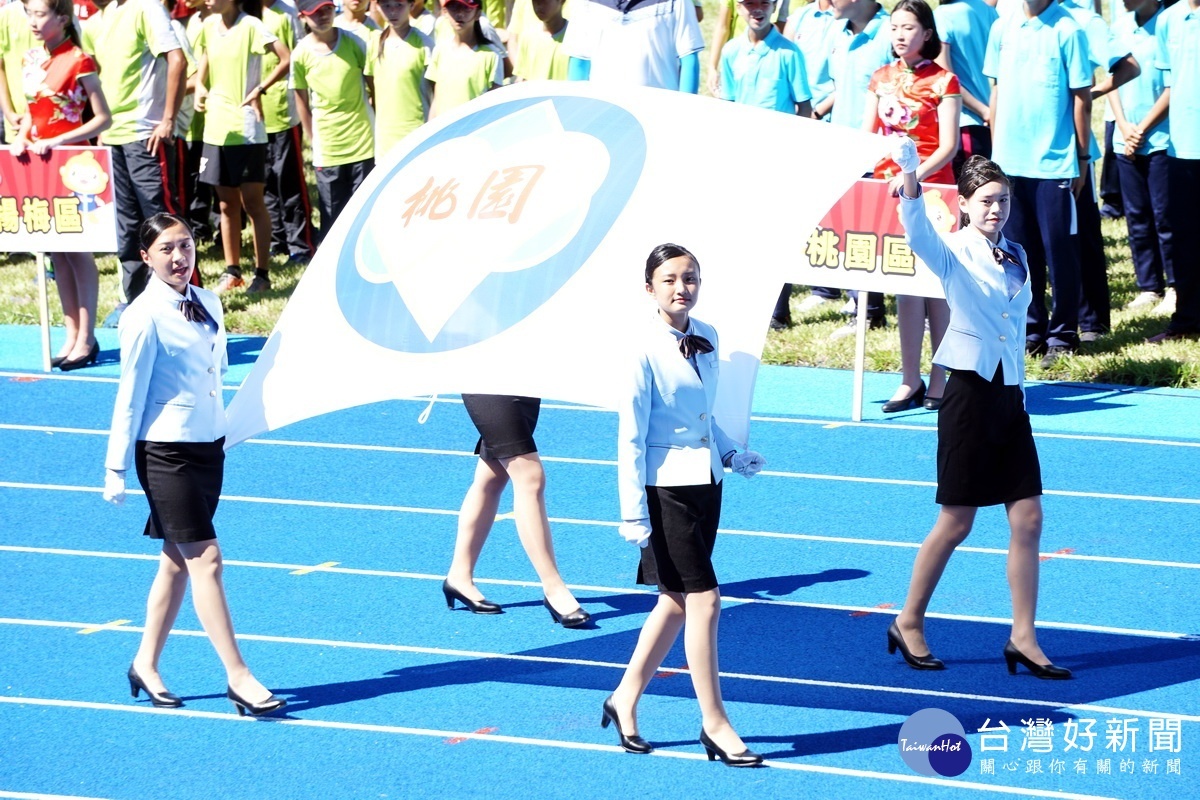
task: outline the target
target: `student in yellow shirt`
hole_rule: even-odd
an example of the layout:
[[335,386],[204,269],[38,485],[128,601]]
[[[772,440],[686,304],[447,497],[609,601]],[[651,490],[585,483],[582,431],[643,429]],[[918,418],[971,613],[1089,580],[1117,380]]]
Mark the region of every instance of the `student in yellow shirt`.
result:
[[380,0],[378,6],[388,25],[384,30],[373,35],[369,45],[365,74],[372,78],[374,90],[375,126],[375,155],[377,162],[398,142],[427,120],[432,89],[425,77],[433,46],[433,37],[411,26],[410,0]]
[[480,0],[447,0],[443,6],[452,35],[439,44],[434,50],[432,61],[426,73],[427,79],[435,85],[430,118],[441,113],[471,100],[503,82],[504,70],[504,54],[484,36],[480,23]]

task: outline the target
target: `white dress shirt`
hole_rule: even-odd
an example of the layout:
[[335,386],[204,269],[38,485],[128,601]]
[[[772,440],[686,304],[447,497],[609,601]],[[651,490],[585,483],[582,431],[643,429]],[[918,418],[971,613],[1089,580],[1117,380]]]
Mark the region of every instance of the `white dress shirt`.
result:
[[218,296],[207,290],[188,286],[191,297],[202,305],[211,320],[207,324],[188,321],[178,306],[185,297],[153,275],[144,290],[122,313],[118,329],[121,353],[121,375],[114,410],[105,465],[109,470],[126,471],[132,461],[136,441],[175,442],[214,442],[225,435],[227,427],[221,383],[228,366],[222,308]]
[[691,317],[687,333],[702,336],[712,343],[714,351],[686,360],[678,347],[684,334],[669,326],[656,311],[641,340],[645,345],[633,356],[629,392],[618,410],[618,486],[622,519],[631,521],[649,518],[645,487],[704,485],[723,480],[723,457],[736,449],[735,443],[723,432],[713,417],[719,366],[717,333],[712,327]]
[[1001,238],[998,246],[1018,259],[1026,272],[1020,291],[1010,297],[1008,279],[1003,266],[994,258],[992,242],[976,231],[966,227],[943,236],[934,229],[926,214],[923,197],[909,198],[900,192],[900,216],[910,248],[941,280],[951,312],[948,328],[933,358],[934,363],[949,370],[972,370],[989,382],[1001,364],[1004,384],[1024,386],[1025,365],[1026,312],[1032,298],[1026,254],[1020,244]]

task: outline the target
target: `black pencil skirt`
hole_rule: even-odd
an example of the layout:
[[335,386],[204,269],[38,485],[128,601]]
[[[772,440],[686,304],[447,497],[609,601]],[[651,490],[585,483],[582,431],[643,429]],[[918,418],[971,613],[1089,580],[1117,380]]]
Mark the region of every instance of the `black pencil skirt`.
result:
[[636,580],[639,584],[656,585],[661,591],[684,592],[699,592],[717,588],[718,583],[712,563],[712,557],[719,525],[723,484],[714,483],[707,485],[661,487],[647,485],[646,490],[651,529],[649,543],[642,551]]
[[1002,504],[1042,494],[1040,466],[1028,413],[1025,409],[1021,387],[1004,385],[1000,368],[990,382],[973,371],[959,370],[951,371],[938,417],[937,488],[936,499],[937,504],[979,507]]
[[533,437],[540,411],[540,399],[520,396],[473,394],[463,394],[462,398],[467,411],[480,436],[474,452],[482,458],[490,460],[505,459],[538,451]]
[[144,535],[176,543],[188,543],[215,539],[216,533],[212,521],[218,504],[223,482],[224,437],[211,443],[176,443],[137,441],[135,452],[135,469],[150,506],[150,514],[144,530]]

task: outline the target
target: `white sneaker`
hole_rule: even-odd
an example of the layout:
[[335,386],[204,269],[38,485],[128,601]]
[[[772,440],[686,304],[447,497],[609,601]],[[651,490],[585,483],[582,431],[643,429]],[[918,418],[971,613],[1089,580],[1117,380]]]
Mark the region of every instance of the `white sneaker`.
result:
[[830,301],[826,298],[815,294],[811,294],[798,304],[797,309],[798,313],[807,313],[815,310]]
[[853,321],[835,329],[828,339],[834,341],[849,337],[855,337],[857,330],[857,322]]
[[1174,287],[1170,287],[1166,289],[1164,297],[1153,310],[1152,313],[1156,315],[1170,315],[1174,314],[1176,307],[1176,292]]
[[1164,299],[1162,295],[1151,291],[1143,291],[1136,296],[1130,303],[1125,306],[1125,311],[1133,311],[1149,309],[1157,305]]
[[857,312],[857,307],[855,299],[853,297],[840,309],[840,313],[850,315],[855,315]]

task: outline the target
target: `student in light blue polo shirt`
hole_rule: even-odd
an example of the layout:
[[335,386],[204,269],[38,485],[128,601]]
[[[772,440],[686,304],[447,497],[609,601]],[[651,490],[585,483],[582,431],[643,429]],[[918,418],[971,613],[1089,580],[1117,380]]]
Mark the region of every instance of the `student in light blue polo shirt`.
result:
[[1165,89],[1163,71],[1155,67],[1156,31],[1162,9],[1158,0],[1124,0],[1124,7],[1131,13],[1120,15],[1113,25],[1113,32],[1123,48],[1128,48],[1142,67],[1141,75],[1107,96],[1116,123],[1113,139],[1115,165],[1120,181],[1130,248],[1139,294],[1125,309],[1130,310],[1148,310],[1164,300],[1166,289],[1174,284],[1172,237],[1168,217],[1167,149],[1169,141],[1169,121],[1165,118],[1147,126],[1147,122]]
[[934,11],[937,32],[942,41],[942,53],[936,63],[958,76],[962,98],[962,110],[960,116],[960,147],[952,163],[954,174],[958,176],[964,163],[973,154],[991,158],[991,133],[988,123],[990,116],[990,86],[983,72],[983,67],[989,32],[999,15],[993,7],[982,0],[943,0]]
[[1164,104],[1169,110],[1171,123],[1168,150],[1169,208],[1174,240],[1176,295],[1176,307],[1166,330],[1148,340],[1153,343],[1200,336],[1200,224],[1200,195],[1196,192],[1200,183],[1200,0],[1181,0],[1162,13],[1157,27],[1156,66],[1164,71]]
[[[783,34],[785,38],[797,45],[804,57],[806,75],[812,96],[810,102],[814,108],[832,94],[834,87],[829,71],[829,60],[832,48],[835,23],[830,0],[815,0],[806,4],[797,12],[789,15]],[[813,116],[819,117],[814,111]]]
[[[1053,0],[1024,0],[1022,8],[1001,18],[992,26],[983,72],[993,81],[990,105],[993,135],[993,158],[1012,179],[1011,217],[1008,226],[1009,237],[1023,245],[1028,256],[1033,295],[1028,314],[1026,352],[1044,355],[1042,366],[1049,369],[1060,356],[1077,350],[1080,283],[1078,252],[1070,234],[1075,228],[1074,194],[1083,189],[1089,157],[1092,76],[1084,32],[1065,10]],[[1053,307],[1048,317],[1045,305],[1047,274],[1053,291]]]
[[[736,0],[736,12],[746,25],[746,31],[725,44],[720,55],[720,88],[723,99],[791,114],[811,116],[810,93],[803,57],[798,47],[783,37],[772,22],[775,0]],[[790,307],[791,284],[785,284],[772,314],[771,327],[779,331],[791,324]]]
[[737,13],[745,19],[747,27],[745,33],[728,41],[720,53],[721,93],[725,100],[794,114],[811,115],[810,93],[803,56],[797,46],[786,40],[770,21],[775,0],[737,0]]
[[[1084,190],[1076,195],[1077,240],[1080,256],[1081,299],[1079,313],[1079,337],[1081,342],[1094,342],[1111,329],[1110,295],[1107,277],[1107,266],[1099,210],[1093,177],[1101,157],[1101,150],[1095,136],[1089,136],[1090,163],[1081,166],[1087,176]],[[1084,31],[1088,46],[1088,56],[1093,72],[1100,70],[1102,75],[1092,91],[1093,99],[1127,82],[1139,73],[1139,67],[1127,49],[1122,49],[1106,23],[1092,8],[1089,0],[1060,0],[1061,5]]]
[[[834,18],[829,68],[835,91],[813,109],[820,116],[829,115],[831,122],[862,130],[864,125],[867,91],[872,76],[877,69],[890,63],[892,59],[890,14],[875,0],[830,0]],[[869,293],[867,309],[868,324],[872,329],[886,325],[882,293]],[[815,287],[812,296],[829,300],[839,298],[840,291],[825,287]],[[835,339],[854,334],[855,327],[852,323],[834,333]]]

